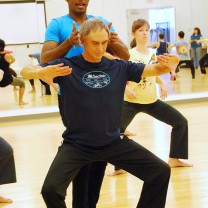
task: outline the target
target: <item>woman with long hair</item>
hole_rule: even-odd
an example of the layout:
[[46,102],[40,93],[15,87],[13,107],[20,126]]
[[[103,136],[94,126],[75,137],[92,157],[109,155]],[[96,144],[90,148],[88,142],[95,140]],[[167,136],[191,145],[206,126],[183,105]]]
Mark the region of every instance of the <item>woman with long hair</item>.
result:
[[202,37],[200,29],[197,27],[195,27],[193,33],[190,38],[191,48],[191,55],[193,59],[193,63],[196,70],[199,66],[199,62],[201,53],[202,44],[197,41],[201,39],[204,37]]
[[[178,111],[176,109],[157,98],[156,83],[160,84],[160,95],[161,99],[166,98],[167,94],[165,83],[161,78],[157,76],[158,77],[144,77],[139,83],[127,82],[126,89],[124,99],[122,115],[120,130],[123,134],[126,129],[136,115],[141,112],[145,113],[171,126],[172,126],[171,139],[169,158],[168,163],[170,167],[187,167],[191,166],[191,165],[179,159],[188,159],[188,122],[186,118]],[[131,49],[129,50],[130,54],[130,61],[134,62],[147,64],[155,62],[155,55],[153,50],[148,48],[148,45],[150,37],[150,28],[149,23],[143,19],[139,19],[134,21],[132,27],[132,34],[134,37],[130,45]],[[115,171],[109,175],[116,175],[124,172],[115,166]]]

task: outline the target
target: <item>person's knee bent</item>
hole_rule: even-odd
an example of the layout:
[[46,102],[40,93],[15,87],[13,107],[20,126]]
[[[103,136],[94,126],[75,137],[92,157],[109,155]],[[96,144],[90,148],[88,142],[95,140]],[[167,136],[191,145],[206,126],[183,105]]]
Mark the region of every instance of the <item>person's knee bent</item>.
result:
[[13,149],[10,145],[8,146],[7,146],[5,150],[5,154],[9,156],[10,154],[10,156],[13,155]]
[[181,118],[181,125],[184,126],[188,127],[188,121],[184,116],[182,120]]
[[42,187],[41,193],[44,199],[47,199],[49,197],[53,197],[53,196],[58,194],[58,187],[53,183],[48,182],[44,182],[43,186]]
[[[9,143],[4,140],[3,147],[2,149],[1,147],[1,154],[8,156],[13,155],[13,149],[11,145]],[[0,139],[2,139],[1,136]]]
[[14,86],[19,86],[21,88],[25,88],[25,84],[24,80],[23,80],[19,78],[13,77],[13,82],[10,84]]
[[166,162],[164,166],[163,164],[163,171],[165,175],[169,175],[170,177],[171,172],[171,168],[170,167]]
[[22,79],[20,83],[20,88],[25,88],[25,83]]
[[169,180],[171,174],[171,170],[170,166],[166,163],[164,163],[161,167],[161,174],[159,175],[160,181],[163,180],[164,181]]
[[176,129],[176,128],[187,127],[188,127],[188,121],[182,114],[179,118],[178,116],[177,122],[176,122],[171,126]]

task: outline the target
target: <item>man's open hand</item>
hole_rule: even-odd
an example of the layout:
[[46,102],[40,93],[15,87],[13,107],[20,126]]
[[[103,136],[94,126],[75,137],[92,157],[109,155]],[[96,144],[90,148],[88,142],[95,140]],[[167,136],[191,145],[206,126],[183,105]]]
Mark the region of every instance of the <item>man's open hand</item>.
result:
[[60,76],[64,76],[68,75],[72,73],[72,68],[69,68],[69,66],[64,66],[63,62],[62,64],[52,65],[38,69],[37,74],[38,72],[38,77],[45,82],[50,85],[56,90],[58,89],[56,84],[53,81],[54,78]]

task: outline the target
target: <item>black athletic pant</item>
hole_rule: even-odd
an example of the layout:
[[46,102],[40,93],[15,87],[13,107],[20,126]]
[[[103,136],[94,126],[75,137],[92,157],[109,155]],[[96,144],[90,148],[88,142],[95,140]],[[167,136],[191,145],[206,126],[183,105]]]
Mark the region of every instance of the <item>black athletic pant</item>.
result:
[[192,79],[195,79],[195,71],[194,66],[192,60],[181,60],[178,65],[176,69],[176,72],[180,71],[178,69],[181,64],[186,64],[186,66],[188,66],[191,70]]
[[158,99],[157,101],[151,104],[144,104],[132,103],[124,101],[123,106],[121,122],[121,124],[120,128],[122,133],[125,132],[126,129],[136,115],[141,112],[145,113],[159,120],[160,121],[172,126],[170,150],[169,157],[172,158],[188,159],[188,122],[186,118],[177,110],[170,105]]
[[[45,88],[45,94],[47,95],[51,95],[50,86],[46,83],[41,80],[40,79],[41,84],[43,84]],[[32,87],[33,85],[34,87],[34,79],[30,79],[29,81]]]
[[80,169],[80,170],[74,179],[72,183],[73,189],[72,188],[73,197],[72,208],[96,208],[97,203],[99,199],[100,191],[106,168],[107,162],[91,162]]
[[29,81],[32,87],[33,85],[34,87],[34,79],[30,79]]
[[0,138],[0,185],[5,184],[12,183],[16,182],[16,173],[14,157],[13,153],[13,149],[9,143],[1,137]]
[[40,82],[44,85],[45,89],[45,95],[51,95],[50,86],[51,85],[49,85],[43,81],[41,79]]
[[200,59],[199,64],[201,69],[201,73],[204,74],[206,74],[205,64],[208,60],[208,53],[206,54]]
[[[125,170],[144,181],[144,182],[139,202],[135,207],[140,208],[164,208],[165,206],[166,198],[170,175],[170,168],[167,164],[152,153],[134,141],[125,137],[123,138],[118,138],[118,140],[108,146],[95,149],[93,147],[89,148],[75,144],[64,143],[60,146],[57,154],[50,168],[43,185],[42,190],[42,195],[48,208],[65,208],[67,207],[65,203],[66,191],[69,185],[75,178],[81,168],[94,161],[99,161],[108,162]],[[90,208],[87,204],[80,208]]]

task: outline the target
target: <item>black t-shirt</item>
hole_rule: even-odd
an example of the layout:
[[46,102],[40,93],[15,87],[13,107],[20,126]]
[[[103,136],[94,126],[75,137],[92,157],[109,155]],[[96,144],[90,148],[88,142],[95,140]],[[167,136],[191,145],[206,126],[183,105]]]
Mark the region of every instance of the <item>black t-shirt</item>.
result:
[[62,77],[57,77],[54,81],[58,83],[60,87],[61,95],[63,99],[64,116],[67,121],[67,129],[63,134],[64,142],[74,142],[81,145],[95,147],[100,147],[108,145],[118,139],[120,139],[120,132],[119,130],[122,108],[125,87],[127,81],[132,81],[139,82],[145,65],[119,60],[110,60],[103,57],[100,63],[92,63],[85,61],[82,55],[68,59],[64,58],[49,62],[50,65],[53,64],[63,63],[73,69],[72,74]]
[[5,60],[4,55],[5,57],[5,52],[4,54],[0,54],[0,69],[4,71],[3,79],[0,82],[0,87],[5,87],[9,85],[13,82],[13,78],[9,70],[9,63]]
[[168,46],[167,42],[160,42],[160,45],[158,49],[157,47],[157,53],[155,54],[159,55],[163,55],[164,53],[168,53]]

